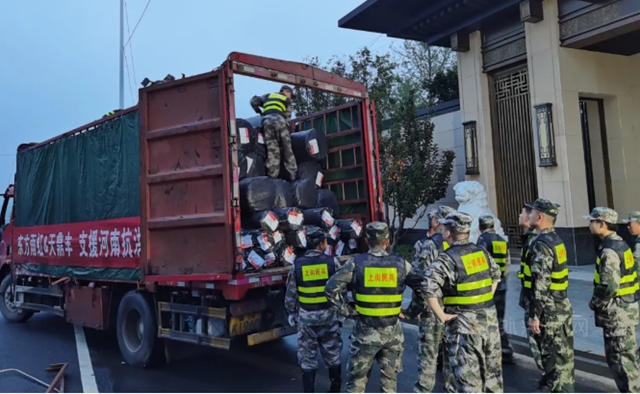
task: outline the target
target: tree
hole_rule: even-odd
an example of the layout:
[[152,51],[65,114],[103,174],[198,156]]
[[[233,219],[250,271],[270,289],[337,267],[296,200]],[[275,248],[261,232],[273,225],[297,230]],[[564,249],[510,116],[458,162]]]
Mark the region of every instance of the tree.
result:
[[[433,125],[428,118],[416,118],[418,107],[430,106],[442,96],[428,90],[435,77],[452,65],[452,54],[418,43],[405,43],[403,55],[398,62],[389,54],[373,54],[366,46],[344,62],[333,58],[323,68],[338,75],[357,81],[365,85],[370,97],[376,102],[376,114],[380,153],[380,162],[384,198],[387,205],[387,222],[392,232],[392,249],[404,233],[407,219],[414,217],[421,206],[430,204],[445,196],[453,166],[454,155],[452,151],[440,152],[433,139]],[[328,93],[311,91],[305,88],[296,88],[296,114],[301,116],[347,102],[344,98]],[[307,59],[309,64],[320,68],[319,58]],[[384,130],[383,124],[385,120],[391,123],[389,130]]]
[[[447,101],[458,97],[457,67],[455,53],[448,48],[434,47],[422,42],[405,40],[400,50],[394,49],[395,56],[399,58],[399,72],[405,79],[413,81],[415,86],[419,87],[417,94],[417,107],[428,107],[440,101]],[[440,92],[445,90],[449,93],[445,96]]]
[[453,151],[440,152],[433,138],[434,125],[428,119],[416,117],[416,104],[418,91],[406,87],[400,90],[402,94],[394,108],[390,129],[380,137],[380,150],[383,191],[383,196],[388,208],[386,214],[387,222],[392,230],[391,246],[393,249],[406,230],[406,220],[414,217],[421,206],[426,206],[444,197],[452,172],[455,155]]

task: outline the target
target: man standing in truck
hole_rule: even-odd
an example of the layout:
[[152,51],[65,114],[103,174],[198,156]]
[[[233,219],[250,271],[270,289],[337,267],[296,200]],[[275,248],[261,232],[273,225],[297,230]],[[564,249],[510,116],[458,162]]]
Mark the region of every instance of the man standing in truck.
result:
[[288,314],[289,325],[298,327],[298,336],[297,341],[298,347],[297,356],[298,362],[303,372],[303,392],[314,392],[316,371],[318,367],[317,355],[319,349],[325,363],[329,369],[329,375],[331,383],[329,392],[340,392],[341,380],[341,358],[342,342],[339,322],[336,311],[328,302],[324,292],[326,283],[329,277],[335,273],[339,267],[337,261],[324,253],[328,245],[326,233],[318,227],[309,226],[307,230],[307,243],[308,249],[303,256],[297,257],[287,279],[287,290],[285,296],[285,308]]
[[291,111],[292,99],[294,96],[293,89],[287,85],[283,85],[278,93],[266,94],[262,96],[253,96],[249,102],[254,111],[262,115],[262,123],[267,149],[267,159],[266,164],[268,177],[279,178],[281,166],[281,161],[286,172],[285,177],[288,181],[296,180],[297,166],[294,154],[292,150],[290,134],[288,124],[291,118]]
[[[381,372],[381,392],[397,392],[397,375],[402,369],[402,359],[404,338],[403,329],[399,320],[402,296],[406,284],[410,286],[418,297],[422,297],[426,289],[423,277],[411,271],[411,265],[401,257],[389,254],[386,250],[389,244],[389,228],[384,222],[371,222],[366,225],[366,238],[370,248],[368,253],[364,253],[348,260],[341,269],[332,276],[327,283],[325,292],[329,302],[337,307],[339,314],[356,319],[351,336],[350,359],[348,364],[346,390],[350,392],[364,392],[374,360],[378,362]],[[345,299],[344,294],[350,284],[356,305],[352,305]]]

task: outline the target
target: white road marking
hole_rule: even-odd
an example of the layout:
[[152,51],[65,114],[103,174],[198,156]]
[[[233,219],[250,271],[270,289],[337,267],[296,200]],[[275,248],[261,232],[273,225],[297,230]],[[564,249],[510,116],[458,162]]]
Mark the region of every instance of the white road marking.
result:
[[84,328],[78,325],[74,325],[74,329],[75,335],[78,360],[82,386],[84,393],[99,393],[93,369],[89,352],[84,333]]

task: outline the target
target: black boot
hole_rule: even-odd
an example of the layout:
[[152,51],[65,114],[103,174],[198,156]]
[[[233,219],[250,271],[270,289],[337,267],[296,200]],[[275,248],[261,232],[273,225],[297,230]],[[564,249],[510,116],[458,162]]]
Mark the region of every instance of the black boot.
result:
[[303,374],[302,378],[303,384],[303,392],[314,392],[315,390],[315,377],[316,371],[314,370],[303,370]]
[[341,366],[339,363],[338,365],[330,367],[329,370],[329,376],[331,384],[330,385],[329,392],[332,393],[337,393],[341,392]]

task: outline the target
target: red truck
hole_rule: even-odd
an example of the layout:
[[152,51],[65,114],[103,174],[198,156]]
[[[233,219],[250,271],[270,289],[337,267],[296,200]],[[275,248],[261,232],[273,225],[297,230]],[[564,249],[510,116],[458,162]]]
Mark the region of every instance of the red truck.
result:
[[241,219],[234,75],[243,75],[338,94],[348,98],[345,105],[293,120],[292,124],[324,132],[328,144],[324,186],[337,195],[343,218],[357,218],[363,223],[384,218],[373,105],[363,85],[305,64],[234,52],[217,68],[210,72],[140,88],[138,105],[41,142],[18,147],[15,183],[6,189],[0,214],[3,226],[0,257],[0,311],[9,322],[24,322],[37,311],[53,312],[69,322],[96,329],[114,329],[124,361],[134,366],[145,366],[164,353],[161,341],[166,339],[229,349],[233,337],[246,336],[249,346],[293,333],[286,323],[283,301],[288,265],[249,273],[242,271]]

